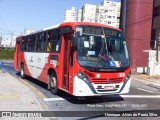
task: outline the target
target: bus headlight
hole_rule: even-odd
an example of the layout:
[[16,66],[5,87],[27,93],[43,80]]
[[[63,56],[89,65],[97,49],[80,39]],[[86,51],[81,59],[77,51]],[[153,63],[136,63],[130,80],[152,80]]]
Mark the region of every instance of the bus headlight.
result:
[[126,81],[130,79],[131,77],[131,73],[129,73],[126,78]]
[[89,81],[86,75],[81,72],[78,72],[77,77],[84,81],[85,82],[87,82],[88,84]]

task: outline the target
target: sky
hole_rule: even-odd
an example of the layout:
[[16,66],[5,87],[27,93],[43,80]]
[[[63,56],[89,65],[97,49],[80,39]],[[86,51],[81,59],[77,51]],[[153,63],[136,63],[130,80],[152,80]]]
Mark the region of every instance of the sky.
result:
[[[71,7],[75,7],[77,9],[76,10],[80,8],[85,4],[96,4],[96,5],[100,4],[103,0],[0,0],[0,35],[5,36],[9,35],[13,32],[22,33],[23,35],[24,29],[31,29],[40,30],[49,26],[52,26],[63,22],[64,18],[64,14],[67,9],[71,9]],[[115,1],[121,1],[119,0],[112,0]]]

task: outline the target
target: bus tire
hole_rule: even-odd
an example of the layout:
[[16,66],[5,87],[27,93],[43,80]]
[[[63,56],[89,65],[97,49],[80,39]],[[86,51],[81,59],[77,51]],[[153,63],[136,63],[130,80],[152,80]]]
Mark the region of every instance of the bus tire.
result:
[[25,77],[24,66],[23,62],[21,65],[20,76],[23,80]]
[[49,84],[51,93],[55,95],[58,94],[59,91],[57,86],[58,82],[57,84],[57,78],[54,72],[52,72],[49,76],[49,80],[50,86]]

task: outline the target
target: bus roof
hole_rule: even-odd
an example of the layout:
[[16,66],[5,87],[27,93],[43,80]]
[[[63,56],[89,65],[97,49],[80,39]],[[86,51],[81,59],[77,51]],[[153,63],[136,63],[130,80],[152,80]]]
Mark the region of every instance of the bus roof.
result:
[[121,29],[107,25],[98,23],[88,22],[63,22],[65,23],[61,23],[59,26],[59,27],[68,26],[72,26],[74,30],[74,27],[78,25],[82,25],[95,26],[99,26],[103,27],[101,26],[114,29],[119,30]]
[[97,26],[103,27],[101,26],[114,29],[119,30],[121,29],[107,25],[98,23],[88,22],[65,22],[63,23],[52,26],[44,28],[44,29],[29,33],[30,34],[24,34],[17,37],[17,38],[29,35],[41,32],[53,29],[60,27],[68,26],[72,27],[73,30],[75,27],[75,26],[80,25]]

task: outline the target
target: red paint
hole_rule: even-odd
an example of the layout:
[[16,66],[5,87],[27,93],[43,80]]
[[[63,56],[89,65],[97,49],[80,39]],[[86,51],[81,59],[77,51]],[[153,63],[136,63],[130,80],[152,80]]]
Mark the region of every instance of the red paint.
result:
[[[48,82],[48,70],[51,68],[55,70],[57,76],[58,82],[58,88],[64,90],[65,88],[65,91],[71,94],[73,93],[73,81],[78,72],[79,71],[83,72],[89,79],[91,83],[95,83],[95,84],[99,83],[100,84],[104,84],[109,78],[111,81],[111,83],[120,83],[125,81],[126,77],[130,72],[130,68],[129,68],[122,73],[126,73],[125,74],[125,76],[121,77],[118,76],[119,73],[121,73],[121,72],[91,72],[87,70],[86,70],[80,66],[79,65],[77,62],[76,57],[76,52],[73,53],[74,62],[73,65],[75,66],[70,66],[70,61],[67,60],[71,57],[69,57],[71,53],[69,50],[70,50],[71,46],[70,38],[70,34],[66,34],[68,35],[63,35],[61,41],[61,48],[60,53],[55,53],[51,52],[49,53],[47,62],[44,67],[41,73],[38,77],[37,79],[47,84]],[[25,53],[17,50],[15,53],[14,60],[17,61],[18,58],[18,62],[14,62],[14,66],[18,65],[19,67],[14,67],[19,71],[20,71],[20,64],[23,63],[25,68],[25,74],[32,77],[27,66],[24,55]],[[76,25],[84,25],[101,26],[111,28],[118,30],[120,30],[119,29],[100,24],[95,23],[79,22],[74,22],[70,23],[63,23],[58,27],[69,26],[74,30]],[[50,63],[51,59],[50,58],[51,55],[57,55],[58,57],[58,61],[59,65],[55,67],[54,65]],[[65,87],[62,83],[63,83],[64,73],[68,74],[68,78],[66,78],[67,83],[66,83]],[[64,64],[66,60],[67,61],[66,68],[64,68]],[[18,42],[17,41],[16,48],[16,50],[19,46]],[[98,73],[100,76],[98,79],[96,76]],[[65,49],[64,45],[67,44],[67,46]],[[67,55],[66,58],[64,58],[65,54]],[[24,36],[21,36],[17,38],[20,38]],[[99,81],[97,83],[97,80],[101,80]],[[67,39],[67,43],[65,42]],[[19,55],[18,57],[16,56]]]
[[151,33],[152,21],[152,14],[153,4],[153,0],[128,0],[127,7],[127,12],[126,29],[126,38],[128,43],[130,54],[131,63],[131,67],[132,69],[136,69],[138,67],[145,67],[147,66],[148,54],[142,51],[145,50],[149,50],[150,48]]

